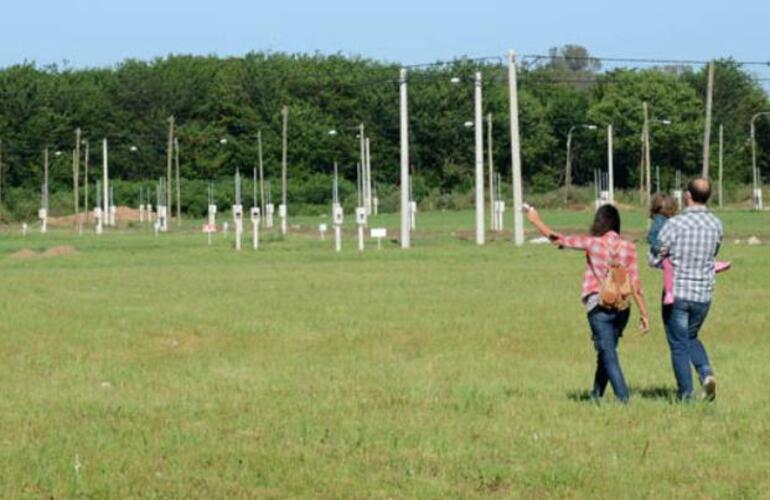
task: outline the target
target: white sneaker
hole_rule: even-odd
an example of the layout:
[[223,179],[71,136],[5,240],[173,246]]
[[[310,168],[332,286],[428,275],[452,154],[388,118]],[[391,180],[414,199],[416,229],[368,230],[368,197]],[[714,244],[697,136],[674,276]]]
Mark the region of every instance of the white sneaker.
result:
[[712,375],[708,375],[704,380],[702,385],[703,393],[703,399],[706,401],[714,401],[716,396],[716,378]]

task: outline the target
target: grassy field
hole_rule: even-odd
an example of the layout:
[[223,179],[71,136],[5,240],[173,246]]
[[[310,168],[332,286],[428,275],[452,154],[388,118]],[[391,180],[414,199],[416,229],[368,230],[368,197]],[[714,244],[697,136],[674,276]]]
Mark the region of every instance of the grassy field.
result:
[[[0,497],[5,498],[252,498],[256,497],[387,498],[549,497],[608,498],[766,498],[770,489],[770,341],[770,247],[732,243],[753,234],[770,241],[770,213],[723,212],[727,240],[722,254],[735,268],[720,277],[715,302],[702,335],[720,380],[717,403],[673,404],[674,381],[657,305],[660,273],[644,268],[643,275],[654,324],[647,338],[630,326],[619,350],[633,399],[627,408],[612,401],[595,407],[583,399],[592,382],[594,356],[579,295],[583,255],[538,245],[516,248],[502,237],[479,249],[472,242],[472,212],[420,213],[413,249],[403,252],[390,240],[378,252],[371,241],[363,255],[355,251],[351,226],[341,255],[333,252],[331,241],[320,242],[312,227],[321,219],[299,218],[289,240],[266,236],[261,251],[232,252],[230,242],[218,236],[211,248],[191,220],[179,231],[156,238],[142,227],[79,237],[67,229],[22,237],[16,226],[0,233]],[[546,212],[543,217],[560,229],[582,230],[590,223],[590,212]],[[23,248],[39,251],[58,245],[73,245],[77,254],[50,257],[13,255]],[[624,231],[641,240],[646,223],[642,213],[624,213]],[[396,234],[396,216],[375,219]]]

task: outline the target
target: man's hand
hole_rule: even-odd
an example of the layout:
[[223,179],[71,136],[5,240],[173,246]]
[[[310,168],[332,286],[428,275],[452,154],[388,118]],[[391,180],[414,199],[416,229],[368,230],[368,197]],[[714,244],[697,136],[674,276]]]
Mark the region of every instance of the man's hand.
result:
[[643,314],[640,318],[640,328],[642,335],[646,335],[649,331],[649,320],[647,316]]

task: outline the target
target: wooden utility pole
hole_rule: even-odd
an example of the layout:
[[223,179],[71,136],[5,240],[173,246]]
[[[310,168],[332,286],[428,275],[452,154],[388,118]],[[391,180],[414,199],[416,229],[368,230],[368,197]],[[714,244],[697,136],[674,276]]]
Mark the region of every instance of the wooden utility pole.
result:
[[260,129],[257,134],[258,144],[258,161],[259,173],[260,195],[261,214],[262,214],[261,220],[266,222],[266,206],[265,189],[264,180],[263,161],[262,138],[262,134]]
[[493,117],[492,113],[487,113],[487,153],[488,165],[489,187],[489,197],[491,229],[497,230],[496,223],[496,216],[494,204],[495,200],[494,169],[492,146],[493,148],[492,137]]
[[287,150],[288,142],[287,138],[288,128],[288,120],[289,110],[287,106],[283,106],[282,111],[283,122],[282,129],[282,186],[281,201],[286,211],[286,216],[282,218],[281,231],[284,236],[287,234],[287,219],[288,215],[287,198]]
[[166,193],[166,200],[165,200],[168,212],[170,215],[172,204],[172,166],[173,158],[174,136],[174,117],[173,115],[168,118],[169,124],[167,150],[167,176],[166,182],[167,186]]
[[713,92],[714,80],[714,65],[713,61],[708,64],[708,75],[706,99],[706,117],[704,127],[703,161],[702,172],[702,177],[708,179],[709,175],[710,155],[710,139],[711,133],[712,111]]
[[84,164],[84,178],[83,182],[84,190],[84,208],[86,219],[86,223],[88,223],[90,218],[89,211],[89,192],[88,179],[89,157],[89,144],[88,140],[85,141]]
[[179,148],[179,144],[178,140],[175,136],[174,139],[175,163],[176,195],[177,220],[181,222],[181,196],[180,175]]
[[74,212],[78,220],[80,220],[79,213],[80,215],[79,206],[79,190],[80,152],[81,130],[82,129],[78,128],[75,131],[75,147],[73,155],[73,185],[74,207]]
[[724,125],[720,124],[719,129],[719,147],[718,170],[718,197],[719,207],[722,208],[723,206],[723,151],[724,145],[723,138],[723,126]]

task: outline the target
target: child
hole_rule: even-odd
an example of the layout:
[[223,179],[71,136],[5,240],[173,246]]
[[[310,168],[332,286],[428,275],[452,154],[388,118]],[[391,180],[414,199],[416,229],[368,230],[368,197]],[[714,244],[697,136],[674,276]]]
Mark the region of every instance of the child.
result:
[[[652,223],[647,237],[651,252],[656,257],[666,250],[661,247],[658,237],[660,231],[668,219],[676,214],[678,210],[678,203],[670,196],[663,193],[656,193],[652,200],[650,210],[650,216]],[[674,269],[670,259],[667,257],[662,259],[661,264],[664,276],[664,293],[663,302],[666,306],[674,303],[673,288]],[[714,270],[718,273],[730,269],[731,263],[716,261]]]

